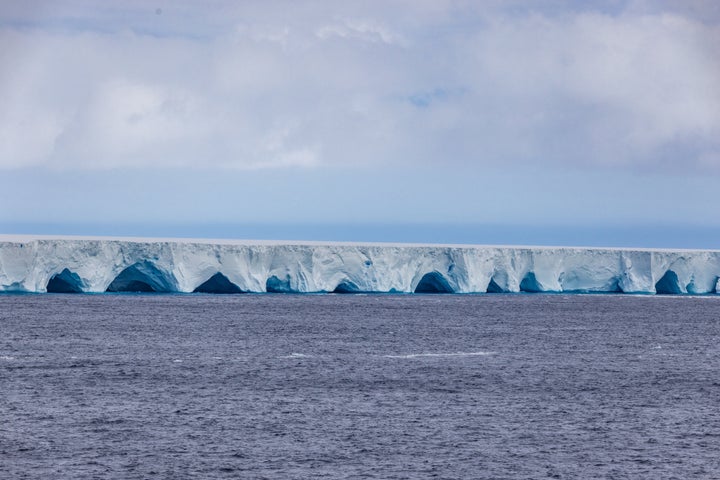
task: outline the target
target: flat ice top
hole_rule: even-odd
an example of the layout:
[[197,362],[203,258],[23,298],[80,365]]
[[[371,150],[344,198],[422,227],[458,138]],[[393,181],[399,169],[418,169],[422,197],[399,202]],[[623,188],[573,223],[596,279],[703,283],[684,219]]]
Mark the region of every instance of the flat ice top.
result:
[[599,247],[577,246],[548,246],[460,244],[414,243],[366,242],[309,241],[287,240],[262,240],[228,239],[186,238],[121,237],[100,236],[45,235],[25,234],[0,234],[0,242],[21,243],[38,240],[49,241],[55,240],[68,241],[110,241],[144,243],[169,243],[243,245],[247,246],[262,245],[280,246],[284,245],[307,246],[342,246],[361,247],[365,246],[378,247],[413,247],[436,248],[489,248],[512,249],[552,250],[562,249],[569,250],[636,251],[673,252],[720,252],[720,250],[712,249],[645,248],[633,247]]

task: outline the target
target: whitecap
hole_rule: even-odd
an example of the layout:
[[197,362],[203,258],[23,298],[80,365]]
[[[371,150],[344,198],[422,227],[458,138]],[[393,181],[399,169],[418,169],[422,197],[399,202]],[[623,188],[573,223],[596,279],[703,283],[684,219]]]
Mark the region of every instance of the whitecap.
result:
[[488,351],[479,351],[477,352],[463,352],[441,353],[423,353],[400,355],[383,355],[383,357],[388,358],[404,359],[423,358],[459,357],[486,356],[494,355],[498,352]]
[[313,356],[300,353],[291,353],[291,354],[283,356],[278,357],[284,359],[303,358],[310,358]]
[[15,360],[15,357],[6,355],[2,355],[1,357],[0,355],[0,360],[5,360],[10,361]]

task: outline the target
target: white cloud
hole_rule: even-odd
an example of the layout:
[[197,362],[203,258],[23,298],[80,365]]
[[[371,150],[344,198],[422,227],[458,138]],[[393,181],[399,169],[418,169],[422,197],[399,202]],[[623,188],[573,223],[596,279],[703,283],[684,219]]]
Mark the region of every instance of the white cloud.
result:
[[476,5],[451,2],[371,4],[363,6],[332,2],[319,9],[306,4],[216,3],[211,10],[177,2],[160,3],[161,14],[141,3],[87,10],[92,2],[66,2],[54,11],[45,3],[32,10],[6,11],[0,26],[0,125],[0,167],[111,168],[125,166],[195,166],[233,168],[278,168],[287,166],[423,164],[604,165],[623,167],[692,168],[718,172],[720,145],[720,27],[674,8],[670,13],[632,3],[625,12],[527,10],[521,2]]
[[319,28],[315,31],[315,35],[322,40],[330,39],[333,37],[338,37],[352,39],[357,39],[373,43],[381,42],[390,45],[396,44],[403,45],[407,43],[401,35],[384,26],[373,21],[359,20],[346,20],[346,21],[325,25]]
[[594,163],[652,163],[662,150],[678,143],[718,138],[720,130],[720,65],[714,53],[720,42],[719,30],[672,15],[614,17],[596,14],[584,14],[561,20],[536,17],[495,23],[476,37],[479,47],[476,53],[476,85],[485,83],[509,109],[507,117],[518,114],[523,117],[507,127],[507,131],[526,134],[540,147],[544,142],[534,137],[537,132],[553,142],[579,143],[565,155],[574,153],[577,159],[582,153]]

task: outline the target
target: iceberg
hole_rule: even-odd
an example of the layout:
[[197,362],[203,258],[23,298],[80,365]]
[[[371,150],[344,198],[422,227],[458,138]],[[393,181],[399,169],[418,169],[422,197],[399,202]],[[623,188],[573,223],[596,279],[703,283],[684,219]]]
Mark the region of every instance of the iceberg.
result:
[[127,238],[18,236],[2,235],[0,239],[0,292],[106,292],[241,293],[245,292],[304,293],[492,293],[534,292],[673,294],[711,294],[720,291],[720,251],[599,248],[337,243]]

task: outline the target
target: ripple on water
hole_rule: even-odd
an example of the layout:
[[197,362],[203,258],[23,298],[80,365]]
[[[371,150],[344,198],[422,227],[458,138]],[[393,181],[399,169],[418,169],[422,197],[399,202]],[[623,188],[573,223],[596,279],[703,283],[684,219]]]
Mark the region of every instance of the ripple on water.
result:
[[720,467],[719,351],[720,298],[520,295],[435,296],[389,295],[270,296],[154,295],[0,296],[3,319],[0,360],[0,478],[383,478],[717,478]]

